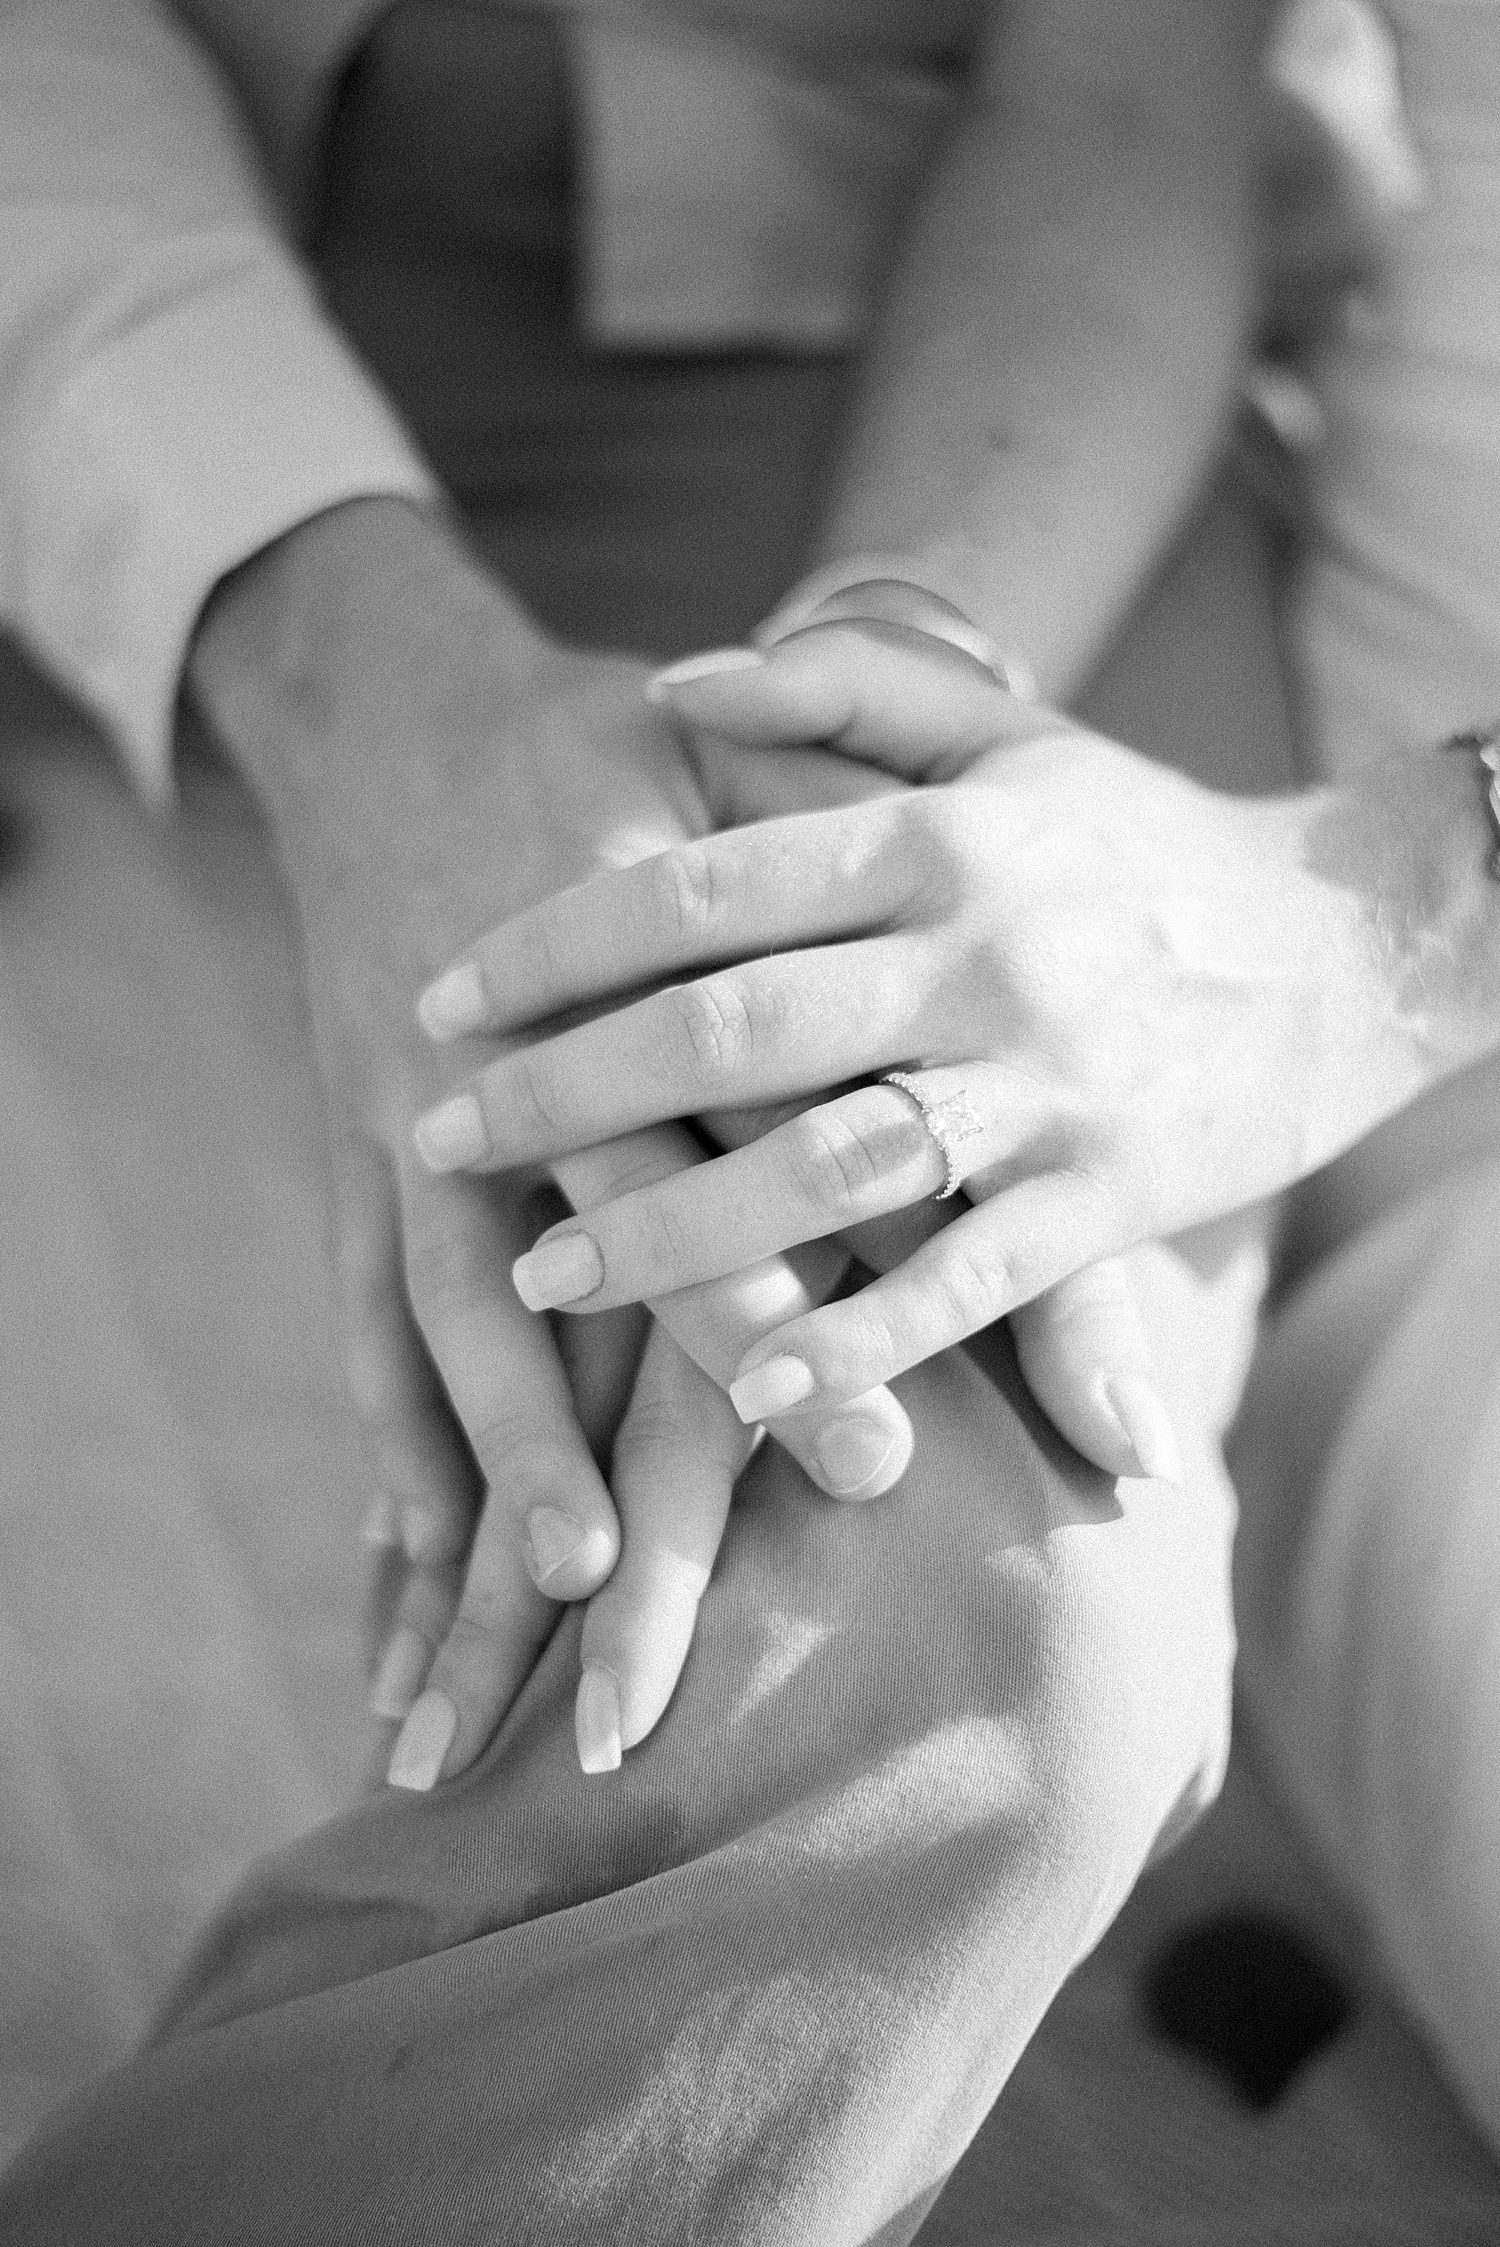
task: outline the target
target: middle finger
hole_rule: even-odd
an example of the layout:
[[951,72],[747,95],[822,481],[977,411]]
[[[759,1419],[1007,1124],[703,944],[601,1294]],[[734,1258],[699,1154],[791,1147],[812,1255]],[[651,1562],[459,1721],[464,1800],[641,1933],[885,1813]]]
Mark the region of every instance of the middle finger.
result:
[[890,937],[758,959],[664,991],[550,1039],[507,1054],[473,1076],[463,1090],[421,1117],[416,1128],[418,1148],[431,1171],[492,1170],[555,1158],[664,1120],[789,1098],[908,1059],[914,1021],[922,1010],[906,940]]

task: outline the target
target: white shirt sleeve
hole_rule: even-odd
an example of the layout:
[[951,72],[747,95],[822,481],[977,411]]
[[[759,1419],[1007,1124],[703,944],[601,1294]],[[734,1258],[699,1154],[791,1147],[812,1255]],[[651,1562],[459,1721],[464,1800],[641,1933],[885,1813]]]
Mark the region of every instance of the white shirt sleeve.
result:
[[343,500],[382,493],[429,500],[436,486],[397,419],[320,309],[307,277],[277,230],[233,109],[206,58],[144,0],[0,0],[0,619],[107,725],[148,794],[169,796],[171,722],[188,640],[205,600],[220,577],[286,530]]

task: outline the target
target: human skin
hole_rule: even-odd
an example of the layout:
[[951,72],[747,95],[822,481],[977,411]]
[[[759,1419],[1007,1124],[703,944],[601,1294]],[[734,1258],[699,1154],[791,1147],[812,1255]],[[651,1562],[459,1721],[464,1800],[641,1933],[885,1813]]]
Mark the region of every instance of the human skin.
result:
[[[192,690],[263,804],[301,922],[314,1034],[328,1096],[350,1387],[370,1426],[383,1487],[399,1502],[403,1546],[415,1568],[399,1617],[414,1647],[407,1700],[431,1662],[429,1719],[415,1779],[471,1761],[529,1669],[563,1598],[587,1595],[610,1572],[620,1545],[615,1510],[549,1332],[515,1298],[508,1267],[534,1231],[527,1187],[494,1194],[430,1180],[410,1153],[409,1124],[431,1065],[413,1014],[414,993],[450,944],[508,902],[531,902],[573,876],[703,828],[706,813],[672,732],[642,698],[643,664],[558,650],[470,562],[445,528],[400,503],[370,502],[323,516],[241,573],[212,604],[194,647]],[[622,1464],[638,1428],[655,1431],[630,1488],[685,1478],[722,1508],[748,1445],[714,1380],[695,1381],[663,1340],[646,1359],[647,1389],[624,1433]],[[892,1398],[872,1398],[798,1449],[814,1478],[846,1495],[871,1495],[897,1476],[910,1452],[909,1424]],[[685,1327],[696,1355],[723,1382],[750,1333],[808,1295],[790,1269],[778,1264],[696,1299]],[[656,1136],[564,1175],[585,1203],[604,1179],[652,1176],[697,1153],[679,1136]],[[611,1338],[613,1359],[593,1371],[598,1435],[607,1443],[625,1407],[642,1335],[634,1327]],[[656,1684],[639,1701],[653,1721],[667,1690]],[[618,1754],[607,1713],[594,1753]],[[685,1584],[707,1579],[690,1556],[678,1572]],[[692,1398],[696,1435],[677,1424]]]
[[[508,1275],[537,1229],[530,1178],[497,1191],[430,1177],[411,1150],[410,1123],[440,1066],[416,1024],[414,996],[460,930],[470,934],[507,900],[528,904],[580,874],[703,829],[709,813],[680,737],[643,697],[648,666],[556,651],[437,527],[402,505],[369,505],[327,517],[262,562],[212,606],[194,653],[193,688],[264,803],[302,923],[313,1025],[329,1101],[349,1377],[411,1565],[395,1603],[376,1713],[406,1719],[421,1689],[420,1715],[393,1768],[403,1784],[461,1770],[486,1741],[552,1628],[558,1599],[602,1593],[584,1647],[593,1673],[580,1687],[579,1750],[591,1768],[607,1768],[657,1722],[677,1681],[750,1437],[724,1394],[746,1347],[839,1276],[849,1251],[831,1244],[796,1276],[775,1258],[672,1298],[645,1345],[636,1319],[594,1324],[559,1356],[548,1327],[522,1306]],[[1106,1266],[1033,1310],[1017,1339],[1040,1392],[1078,1443],[1112,1471],[1172,1470],[1172,1435],[1150,1385],[1146,1348],[1122,1272]],[[892,1398],[877,1396],[791,1431],[791,1447],[828,1490],[870,1497],[900,1475],[910,1451],[909,1425]],[[579,1208],[702,1159],[698,1145],[678,1133],[635,1135],[556,1171]],[[823,798],[813,763],[784,768],[779,798],[791,809]],[[539,1544],[561,1521],[582,1525],[581,1549],[544,1574]],[[876,1263],[904,1252],[911,1226],[858,1244]],[[891,783],[873,772],[840,783],[879,794]],[[412,752],[440,718],[441,756]]]
[[[530,1027],[557,1010],[652,993],[491,1065],[417,1127],[428,1161],[485,1169],[681,1113],[794,1101],[803,1113],[702,1171],[553,1230],[517,1271],[530,1300],[618,1306],[640,1288],[699,1283],[722,1265],[902,1208],[932,1191],[943,1165],[908,1094],[867,1080],[915,1061],[933,1099],[962,1098],[972,1128],[959,1153],[972,1210],[861,1292],[795,1320],[748,1352],[732,1392],[745,1417],[765,1420],[856,1392],[960,1341],[1086,1262],[1274,1196],[1500,1041],[1500,940],[1477,760],[1442,748],[1372,767],[1359,781],[1253,802],[1216,795],[1064,720],[1020,707],[972,664],[931,664],[918,691],[908,651],[867,626],[811,630],[759,657],[665,674],[659,692],[704,729],[765,748],[817,737],[942,785],[722,835],[549,903],[470,953],[492,1030]],[[586,1241],[594,1259],[588,1287],[547,1285],[564,1241],[575,1278]]]
[[[422,1679],[427,1651],[448,1629],[475,1498],[472,1463],[537,1485],[517,1509],[582,1530],[547,1589],[580,1597],[604,1579],[618,1550],[615,1520],[543,1330],[521,1323],[504,1275],[526,1230],[519,1202],[433,1192],[396,1125],[432,1072],[403,1005],[445,952],[505,911],[592,871],[611,819],[624,818],[632,853],[667,840],[655,807],[594,804],[603,761],[639,755],[687,832],[703,822],[670,732],[639,700],[645,669],[550,647],[501,587],[480,583],[441,537],[357,507],[334,529],[305,526],[220,589],[193,652],[193,687],[266,807],[305,925],[315,1026],[335,1108],[342,1258],[352,1297],[351,1385],[378,1437],[420,1567],[383,1678],[397,1710]],[[1248,211],[1255,12],[1159,0],[1148,10],[1096,6],[985,11],[965,111],[930,185],[918,226],[886,293],[843,475],[820,542],[824,557],[879,543],[958,596],[1053,683],[1086,665],[1170,532],[1221,439],[1251,295]],[[513,1522],[505,1544],[476,1542],[450,1639],[429,1680],[459,1713],[438,1770],[461,1769],[509,1698],[553,1612],[524,1578]],[[1095,1353],[1083,1377],[1082,1439],[1116,1472],[1139,1464],[1139,1445],[1099,1404],[1101,1358],[1138,1383],[1141,1350],[1126,1299],[1103,1284],[1071,1338]],[[506,709],[506,770],[486,774],[483,820],[464,761],[498,701]],[[859,1429],[872,1492],[903,1463],[885,1421]],[[462,1266],[484,1319],[438,1318],[445,1264]],[[515,862],[498,871],[475,858],[483,829],[504,834]],[[422,1768],[449,1715],[433,1707]],[[744,1353],[735,1346],[714,1367],[726,1381]]]

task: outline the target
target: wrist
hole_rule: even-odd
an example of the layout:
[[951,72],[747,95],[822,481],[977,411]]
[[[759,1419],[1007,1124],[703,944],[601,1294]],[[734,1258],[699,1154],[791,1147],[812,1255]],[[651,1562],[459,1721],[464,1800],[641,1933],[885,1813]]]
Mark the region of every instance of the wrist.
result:
[[1443,744],[1387,758],[1315,800],[1303,841],[1308,870],[1353,897],[1364,927],[1391,1028],[1428,1084],[1500,1046],[1500,882],[1495,875],[1496,837],[1486,799],[1489,776],[1474,757]]
[[443,747],[429,716],[451,686],[455,665],[483,664],[489,681],[533,677],[550,644],[525,610],[479,569],[440,516],[402,499],[378,497],[346,503],[295,527],[221,582],[207,603],[188,652],[187,690],[259,800],[280,840],[307,837],[324,824],[347,836],[352,823],[402,809],[431,789]]

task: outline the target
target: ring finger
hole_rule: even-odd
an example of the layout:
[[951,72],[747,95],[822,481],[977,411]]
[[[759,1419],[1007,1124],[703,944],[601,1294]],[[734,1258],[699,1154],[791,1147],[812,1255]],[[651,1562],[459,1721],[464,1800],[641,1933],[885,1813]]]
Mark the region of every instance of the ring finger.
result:
[[994,1064],[972,1063],[962,1069],[925,1070],[908,1090],[883,1082],[804,1111],[760,1138],[718,1158],[602,1203],[552,1228],[512,1267],[515,1286],[528,1307],[600,1312],[626,1302],[656,1299],[749,1266],[792,1246],[838,1232],[930,1198],[959,1178],[992,1173],[1030,1139],[1042,1119],[1037,1089]]

